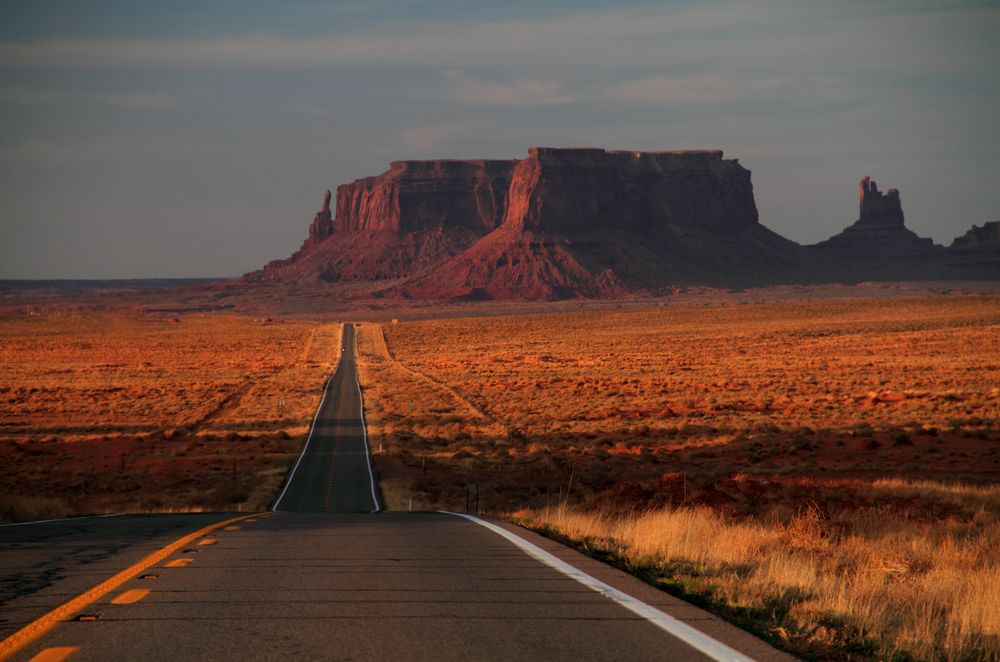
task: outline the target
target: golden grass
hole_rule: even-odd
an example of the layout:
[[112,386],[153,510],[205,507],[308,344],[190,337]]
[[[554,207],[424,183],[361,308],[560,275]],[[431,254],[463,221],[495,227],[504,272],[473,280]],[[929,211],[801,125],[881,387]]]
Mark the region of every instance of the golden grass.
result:
[[464,509],[468,487],[479,484],[485,510],[519,513],[534,523],[611,550],[628,568],[681,584],[688,599],[701,599],[736,621],[751,619],[792,652],[825,659],[870,658],[978,659],[999,657],[997,627],[1000,514],[1000,298],[993,295],[861,301],[831,300],[418,321],[385,326],[386,350],[373,334],[359,361],[378,442],[388,450],[379,458],[380,474],[391,482],[394,509],[412,500],[425,508]]
[[440,379],[493,416],[533,434],[556,429],[573,433],[607,432],[609,425],[649,425],[653,431],[675,429],[678,423],[697,422],[724,432],[746,429],[754,422],[780,421],[783,426],[840,427],[863,421],[877,428],[913,422],[943,430],[975,424],[975,418],[996,418],[1000,412],[1000,300],[996,296],[919,300],[805,302],[708,308],[667,308],[633,312],[431,321],[387,326],[389,345],[403,364]]
[[[804,509],[788,521],[733,520],[706,508],[676,508],[612,516],[560,507],[516,513],[528,526],[550,529],[561,535],[607,549],[635,566],[651,568],[662,582],[679,582],[689,594],[712,593],[709,605],[725,604],[723,611],[754,621],[757,630],[768,629],[795,653],[836,659],[852,650],[856,656],[884,658],[906,654],[921,659],[995,659],[1000,656],[1000,522],[994,512],[987,523],[946,522],[919,525],[861,514],[846,528],[835,528],[814,509]],[[992,500],[1000,496],[1000,487],[988,490]]]
[[893,476],[986,482],[995,480],[1000,470],[1000,359],[1000,298],[993,295],[869,301],[833,300],[480,318],[432,320],[384,326],[388,348],[381,348],[379,328],[368,324],[373,339],[359,347],[361,379],[374,393],[369,403],[380,443],[398,456],[385,462],[410,469],[429,457],[436,469],[419,475],[421,498],[452,507],[462,500],[463,484],[480,482],[491,507],[541,506],[568,488],[580,499],[625,482],[652,481],[665,473],[718,477],[738,473],[766,477],[778,475],[870,481]]

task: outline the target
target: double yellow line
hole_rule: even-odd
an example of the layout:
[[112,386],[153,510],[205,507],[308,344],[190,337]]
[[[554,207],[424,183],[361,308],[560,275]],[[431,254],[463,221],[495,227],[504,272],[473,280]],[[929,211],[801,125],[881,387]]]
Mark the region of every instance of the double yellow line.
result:
[[182,547],[211,532],[249,518],[258,517],[267,513],[255,513],[226,520],[204,527],[179,539],[152,553],[136,563],[26,625],[0,642],[0,661],[6,660],[18,651],[60,623],[150,567],[159,563]]

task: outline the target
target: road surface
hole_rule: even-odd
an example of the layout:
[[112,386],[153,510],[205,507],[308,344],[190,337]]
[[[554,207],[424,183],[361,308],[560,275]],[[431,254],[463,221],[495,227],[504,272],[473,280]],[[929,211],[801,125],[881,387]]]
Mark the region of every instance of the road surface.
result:
[[345,324],[343,329],[341,358],[335,373],[329,380],[304,450],[274,506],[275,510],[291,512],[377,512],[379,508],[376,483],[372,472],[362,412],[362,398],[356,370],[355,355],[355,331],[353,325]]
[[[190,534],[162,551],[152,566],[125,574],[118,584],[71,614],[60,614],[43,633],[13,653],[11,659],[28,660],[41,653],[50,660],[247,660],[325,659],[332,660],[639,660],[790,659],[758,640],[708,614],[569,549],[511,525],[443,513],[379,513],[362,426],[353,352],[354,328],[345,325],[343,359],[330,382],[308,443],[274,511],[223,524],[237,515],[125,516],[0,528],[0,586],[14,586],[18,579],[59,567],[59,572],[21,585],[0,607],[7,634],[140,558],[156,546]],[[96,565],[88,567],[87,553],[97,554]]]

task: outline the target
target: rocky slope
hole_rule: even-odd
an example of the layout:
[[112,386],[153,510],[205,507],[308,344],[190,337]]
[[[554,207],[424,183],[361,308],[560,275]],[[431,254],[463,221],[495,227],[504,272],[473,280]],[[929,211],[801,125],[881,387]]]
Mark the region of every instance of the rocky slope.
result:
[[963,235],[954,239],[947,251],[946,261],[953,269],[965,272],[971,271],[983,278],[1000,279],[1000,221],[986,223],[981,227],[974,225]]
[[823,242],[808,247],[812,252],[836,264],[838,279],[847,281],[874,280],[1000,278],[1000,241],[996,241],[997,231],[988,224],[981,229],[975,227],[953,243],[951,249],[936,244],[930,239],[921,237],[906,227],[899,191],[891,188],[885,193],[880,192],[875,182],[866,176],[860,181],[860,200],[859,219],[840,233]]
[[847,272],[855,272],[870,277],[877,276],[880,272],[919,269],[920,265],[941,256],[942,247],[935,245],[931,239],[921,238],[906,227],[898,189],[890,189],[885,193],[880,192],[875,182],[866,176],[860,181],[860,208],[858,220],[838,234],[811,247],[816,252],[833,258],[844,265]]
[[685,286],[745,287],[773,284],[920,278],[1000,278],[1000,223],[975,228],[948,250],[906,229],[899,193],[894,188],[883,194],[869,178],[862,179],[859,220],[839,234],[822,243],[805,248],[770,231],[759,222],[749,170],[715,150],[644,152],[536,147],[523,160],[431,161],[397,161],[387,172],[338,187],[333,213],[329,191],[310,225],[309,236],[297,253],[244,277],[245,281],[312,283],[369,283],[368,295],[430,300],[511,299],[544,299],[621,296],[638,293],[660,294]]
[[298,251],[289,258],[270,262],[263,270],[246,276],[250,280],[278,280],[316,277],[329,282],[351,280],[368,281],[398,278],[459,253],[498,225],[504,213],[514,161],[438,161],[394,161],[387,172],[338,187],[336,193],[336,216],[331,215],[329,191],[310,228],[309,236]]
[[413,298],[559,298],[577,296],[616,296],[635,291],[657,292],[680,285],[714,285],[763,284],[805,275],[806,257],[802,248],[759,225],[749,172],[736,161],[723,159],[721,151],[629,152],[594,149],[533,148],[514,168],[507,210],[501,226],[461,254],[408,280],[401,289]]

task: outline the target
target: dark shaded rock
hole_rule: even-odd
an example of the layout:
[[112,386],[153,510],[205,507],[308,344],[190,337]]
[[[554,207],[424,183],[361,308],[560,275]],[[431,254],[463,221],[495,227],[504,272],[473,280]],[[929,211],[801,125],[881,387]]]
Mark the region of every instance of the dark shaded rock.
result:
[[974,225],[963,235],[954,239],[950,247],[953,249],[979,251],[996,251],[1000,250],[1000,221],[995,221],[986,223],[981,227]]
[[955,239],[947,250],[947,261],[953,269],[965,273],[971,273],[973,277],[987,279],[1000,279],[1000,222],[987,222],[981,227],[973,225],[964,235]]
[[928,264],[941,258],[945,249],[934,244],[931,239],[920,237],[905,227],[899,192],[891,188],[885,195],[878,190],[876,183],[866,176],[860,181],[860,218],[840,233],[809,248],[839,264],[842,279],[850,280],[919,278]]
[[682,284],[729,285],[776,282],[804,273],[806,258],[802,248],[759,225],[749,171],[716,150],[653,152],[632,152],[597,149],[564,149],[535,147],[514,168],[503,225],[460,254],[439,266],[405,281],[404,290],[414,298],[464,298],[471,292],[484,292],[497,299],[523,298],[540,299],[621,296],[635,291],[656,292]]

